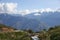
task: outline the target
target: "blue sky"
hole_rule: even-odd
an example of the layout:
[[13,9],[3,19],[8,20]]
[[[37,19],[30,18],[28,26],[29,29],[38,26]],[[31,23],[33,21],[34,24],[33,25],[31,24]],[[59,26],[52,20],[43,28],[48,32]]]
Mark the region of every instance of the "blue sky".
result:
[[56,8],[60,8],[60,0],[0,0],[0,3],[17,3],[18,4],[17,9],[22,10],[31,9],[29,10],[37,9],[46,8],[50,8],[55,9]]

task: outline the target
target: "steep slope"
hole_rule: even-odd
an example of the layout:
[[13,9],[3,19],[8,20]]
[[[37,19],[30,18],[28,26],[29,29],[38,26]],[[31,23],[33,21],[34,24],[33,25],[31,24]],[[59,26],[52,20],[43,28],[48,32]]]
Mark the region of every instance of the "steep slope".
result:
[[20,16],[15,16],[8,14],[0,14],[0,23],[3,24],[14,27],[14,28],[24,30],[22,29],[26,30],[25,29],[27,30],[30,29],[34,31],[36,31],[44,29],[45,28],[40,28],[39,23],[40,25],[40,22],[34,19],[30,19]]
[[34,31],[39,31],[43,29],[47,29],[51,27],[51,26],[60,25],[60,12],[56,11],[54,12],[41,12],[43,13],[39,12],[35,12],[22,16],[20,14],[14,15],[15,14],[2,13],[0,15],[0,23],[3,24],[14,27],[14,28],[24,30],[22,29],[26,30],[25,29],[27,30],[30,29]]
[[39,14],[41,15],[33,15],[37,13],[35,12],[36,13],[29,14],[24,17],[26,17],[31,19],[35,19],[39,21],[43,22],[48,25],[51,26],[60,25],[60,12],[57,11],[53,12],[46,12],[40,13],[42,12],[37,12]]

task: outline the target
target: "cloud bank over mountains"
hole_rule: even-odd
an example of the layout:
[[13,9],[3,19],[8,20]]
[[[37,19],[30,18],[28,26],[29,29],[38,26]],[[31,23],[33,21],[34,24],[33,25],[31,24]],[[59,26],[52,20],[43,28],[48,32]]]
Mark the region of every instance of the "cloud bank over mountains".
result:
[[[18,14],[25,15],[29,14],[33,12],[42,12],[40,13],[45,12],[53,12],[57,11],[60,12],[60,9],[58,8],[54,9],[48,8],[42,9],[38,9],[28,10],[30,9],[22,10],[18,10],[17,7],[18,9],[18,4],[16,3],[0,3],[0,13],[4,13],[13,14]],[[34,14],[37,15],[39,14]]]

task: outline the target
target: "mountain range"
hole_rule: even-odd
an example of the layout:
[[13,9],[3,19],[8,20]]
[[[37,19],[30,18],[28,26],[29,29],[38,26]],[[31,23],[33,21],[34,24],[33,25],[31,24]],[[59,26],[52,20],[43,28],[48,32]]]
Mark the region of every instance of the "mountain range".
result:
[[41,12],[43,13],[39,12],[33,12],[29,14],[23,16],[20,14],[14,14],[4,13],[0,13],[0,24],[3,24],[14,27],[14,28],[22,30],[26,30],[30,29],[34,31],[39,31],[45,29],[47,29],[54,26],[59,25],[60,25],[60,12],[58,11],[53,12],[49,11],[51,12]]

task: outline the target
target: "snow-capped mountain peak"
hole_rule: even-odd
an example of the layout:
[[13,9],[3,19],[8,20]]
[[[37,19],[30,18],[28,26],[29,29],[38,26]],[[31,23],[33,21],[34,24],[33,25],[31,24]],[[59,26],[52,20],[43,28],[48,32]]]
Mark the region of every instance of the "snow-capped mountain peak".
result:
[[[38,9],[28,10],[20,11],[19,14],[24,15],[22,16],[27,15],[32,13],[36,13],[33,15],[41,15],[43,12],[48,12],[46,13],[53,12],[57,12],[55,11],[60,12],[60,9],[59,8],[57,9],[45,8],[47,9]],[[40,14],[39,13],[40,11]]]
[[36,16],[40,16],[42,14],[37,13],[33,14]]

